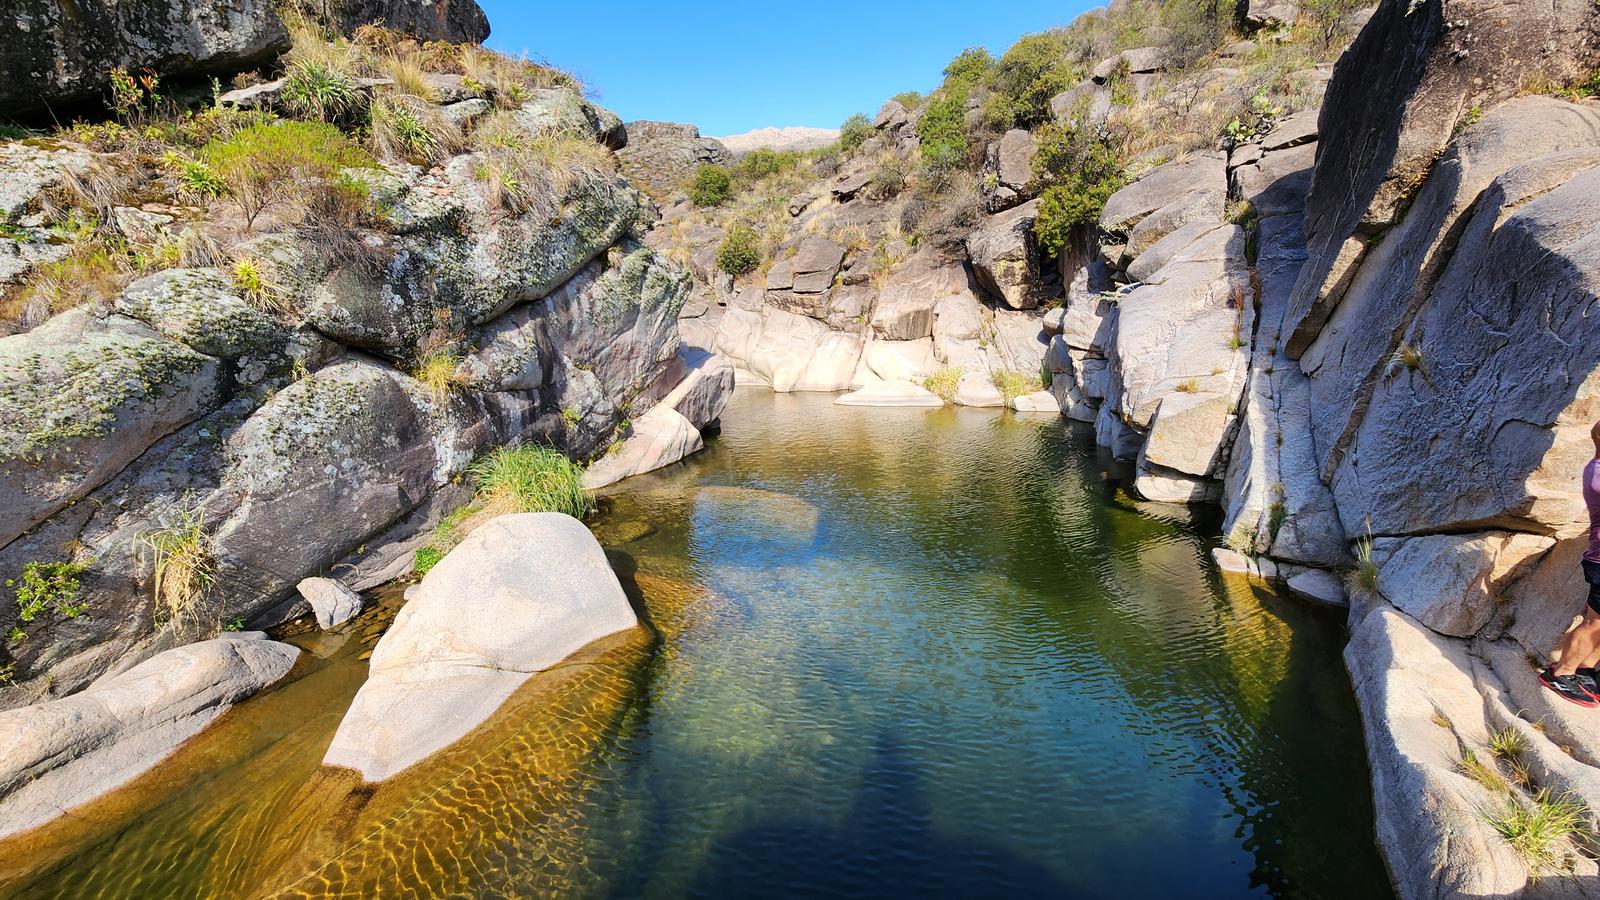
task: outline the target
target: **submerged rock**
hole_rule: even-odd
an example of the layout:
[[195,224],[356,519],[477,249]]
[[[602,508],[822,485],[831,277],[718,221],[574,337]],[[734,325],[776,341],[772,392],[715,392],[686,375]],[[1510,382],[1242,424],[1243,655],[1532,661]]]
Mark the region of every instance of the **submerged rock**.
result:
[[239,701],[284,677],[301,653],[290,645],[267,640],[259,632],[230,635],[165,651],[116,676],[108,677],[74,696],[0,713],[0,837],[28,830],[103,795],[146,772]]
[[488,718],[523,683],[595,640],[637,626],[637,619],[597,540],[580,521],[556,512],[504,515],[480,526],[430,570],[372,653],[369,679],[357,693],[322,762],[355,770],[369,782],[383,781],[463,737]]

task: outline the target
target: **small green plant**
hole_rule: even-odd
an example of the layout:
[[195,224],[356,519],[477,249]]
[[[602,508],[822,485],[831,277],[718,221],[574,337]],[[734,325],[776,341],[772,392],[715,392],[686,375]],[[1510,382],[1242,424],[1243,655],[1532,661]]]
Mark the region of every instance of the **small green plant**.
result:
[[315,118],[324,122],[334,122],[348,119],[361,103],[362,95],[354,79],[347,73],[329,62],[320,60],[302,60],[291,65],[282,90],[284,103],[296,114]]
[[689,189],[690,201],[697,207],[709,207],[720,206],[728,200],[731,194],[732,178],[728,168],[713,164],[702,164],[696,168]]
[[413,572],[419,577],[426,575],[444,556],[444,551],[432,545],[420,547],[415,551],[413,561]]
[[582,520],[588,508],[588,496],[581,484],[582,470],[562,453],[551,447],[500,447],[475,462],[470,470],[478,485],[479,495],[485,507],[501,513],[518,512],[560,512]]
[[216,578],[217,570],[210,539],[199,513],[186,509],[180,512],[172,525],[145,535],[144,542],[151,554],[153,566],[152,592],[160,622],[177,625],[192,621],[197,617],[199,603]]
[[18,625],[13,625],[9,630],[7,634],[7,642],[13,644],[19,644],[26,640],[27,636],[24,630]]
[[204,162],[184,156],[174,152],[167,155],[166,160],[177,180],[181,191],[197,199],[206,200],[221,197],[226,191],[226,183]]
[[1268,507],[1268,530],[1272,540],[1276,541],[1278,534],[1288,517],[1286,505],[1280,500],[1276,500]]
[[1499,809],[1486,813],[1485,819],[1522,859],[1529,871],[1536,875],[1563,871],[1570,852],[1570,841],[1581,833],[1585,822],[1586,810],[1582,803],[1566,794],[1554,795],[1544,789],[1526,801],[1513,797],[1507,798]]
[[1458,122],[1454,130],[1453,134],[1458,135],[1463,131],[1482,120],[1483,114],[1482,106],[1474,105],[1469,108]]
[[21,622],[31,622],[49,608],[68,618],[75,618],[86,609],[86,604],[78,602],[80,587],[79,577],[83,570],[82,565],[74,562],[27,562],[23,567],[20,584],[16,579],[6,579],[5,585],[14,590]]
[[1488,746],[1490,753],[1496,758],[1514,762],[1519,761],[1527,749],[1527,743],[1521,732],[1510,726],[1491,731]]
[[994,370],[990,373],[992,383],[1000,392],[1007,407],[1017,398],[1033,391],[1035,380],[1026,373],[1013,370]]
[[853,153],[868,139],[873,136],[874,132],[873,126],[866,116],[858,113],[851,116],[840,125],[839,143],[842,150],[847,154]]
[[239,632],[244,630],[245,626],[244,620],[240,617],[236,617],[223,625],[222,630],[226,632]]
[[736,223],[728,229],[722,242],[719,246],[716,257],[718,268],[722,271],[735,276],[746,274],[760,267],[762,259],[759,235],[754,229],[741,223]]
[[953,401],[964,373],[963,368],[956,366],[949,366],[940,369],[925,377],[923,381],[923,387],[948,403]]

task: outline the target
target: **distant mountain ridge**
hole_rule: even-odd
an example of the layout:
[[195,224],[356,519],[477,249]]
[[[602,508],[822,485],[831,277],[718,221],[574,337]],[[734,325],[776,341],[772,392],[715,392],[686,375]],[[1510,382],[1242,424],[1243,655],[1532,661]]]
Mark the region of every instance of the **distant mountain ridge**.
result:
[[800,126],[761,128],[735,135],[714,138],[737,156],[762,148],[781,150],[806,150],[826,146],[839,138],[839,129]]

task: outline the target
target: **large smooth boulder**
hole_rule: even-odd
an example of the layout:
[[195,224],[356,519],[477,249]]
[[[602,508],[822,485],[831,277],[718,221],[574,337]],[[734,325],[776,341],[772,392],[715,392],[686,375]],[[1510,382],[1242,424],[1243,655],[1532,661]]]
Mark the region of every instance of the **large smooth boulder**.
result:
[[1157,167],[1115,193],[1108,199],[1100,217],[1100,227],[1111,235],[1124,237],[1148,215],[1196,190],[1226,190],[1226,160],[1218,153],[1204,152],[1192,154],[1180,160]]
[[1148,428],[1163,397],[1180,392],[1233,395],[1245,361],[1234,338],[1251,333],[1252,315],[1244,254],[1244,235],[1236,225],[1214,230],[1179,253],[1148,283],[1129,292],[1119,299],[1112,358],[1121,390],[1119,412],[1135,428]]
[[281,348],[288,337],[286,330],[270,317],[240,297],[228,278],[218,269],[172,269],[144,278],[130,285],[113,303],[116,311],[144,322],[157,331],[204,354],[225,359],[235,359],[248,354],[263,354]]
[[217,492],[206,501],[204,515],[212,530],[219,571],[217,594],[231,614],[251,619],[287,596],[303,577],[323,570],[407,514],[465,470],[477,452],[502,438],[484,407],[466,396],[435,397],[412,378],[370,361],[357,359],[328,366],[278,392],[227,438],[227,466]]
[[[1520,9],[1508,16],[1496,0],[1431,0],[1420,5],[1409,0],[1384,0],[1336,64],[1320,113],[1321,144],[1305,222],[1309,257],[1291,304],[1286,338],[1293,357],[1317,334],[1326,313],[1315,309],[1343,245],[1359,227],[1368,231],[1395,223],[1438,156],[1473,111],[1490,111],[1534,82],[1569,85],[1600,65],[1600,50],[1593,41],[1593,8],[1589,0],[1562,0]],[[1537,141],[1544,137],[1535,130],[1520,133]]]
[[255,632],[234,634],[169,650],[69,697],[0,713],[0,838],[25,831],[73,810],[136,778],[156,765],[236,703],[287,675],[301,651]]
[[369,782],[380,782],[453,743],[484,721],[523,683],[595,640],[637,626],[637,618],[594,535],[580,521],[556,512],[504,515],[480,526],[429,571],[372,652],[368,681],[359,689],[322,762],[353,769]]
[[1224,439],[1232,421],[1233,397],[1212,393],[1180,393],[1167,394],[1161,401],[1141,453],[1141,460],[1193,476],[1208,476],[1217,474],[1225,449]]
[[1349,641],[1343,654],[1362,716],[1376,812],[1376,839],[1401,897],[1508,897],[1521,895],[1529,877],[1519,857],[1486,821],[1480,811],[1500,802],[1461,771],[1461,747],[1482,748],[1488,741],[1483,698],[1473,681],[1474,664],[1465,642],[1440,636],[1381,600],[1353,597]]
[[695,424],[672,408],[663,404],[655,407],[633,422],[630,428],[606,455],[595,461],[585,472],[582,479],[583,488],[591,490],[608,486],[629,477],[658,469],[674,463],[703,448],[702,436]]
[[987,218],[979,228],[966,238],[965,244],[976,276],[982,287],[1012,309],[1033,309],[1060,294],[1060,284],[1047,272],[1044,256],[1033,235],[1033,224],[1038,214],[1038,201],[1034,200]]
[[735,372],[732,362],[725,356],[685,347],[679,354],[684,363],[686,375],[659,404],[673,409],[689,421],[696,429],[703,429],[717,420],[731,397],[735,382]]
[[0,546],[106,481],[159,439],[220,404],[225,374],[218,360],[161,335],[142,323],[123,316],[98,317],[85,308],[58,315],[30,333],[0,338]]
[[18,0],[6,7],[8,37],[0,46],[0,110],[14,112],[95,97],[110,85],[109,71],[117,67],[134,73],[148,68],[164,75],[228,75],[267,64],[289,48],[289,37],[270,0],[245,0],[224,4],[194,0],[159,2],[155,0],[86,0],[68,5],[54,0]]

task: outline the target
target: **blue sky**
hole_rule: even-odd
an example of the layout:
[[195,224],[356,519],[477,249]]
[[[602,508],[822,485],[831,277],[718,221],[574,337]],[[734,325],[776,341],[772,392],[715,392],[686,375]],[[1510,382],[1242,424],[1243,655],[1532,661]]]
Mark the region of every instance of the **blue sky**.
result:
[[626,120],[651,119],[696,123],[708,136],[737,133],[764,126],[806,125],[834,128],[852,112],[874,113],[884,99],[905,89],[926,91],[937,85],[943,66],[966,46],[986,46],[997,55],[1022,34],[1066,23],[1098,2],[1019,0],[988,2],[933,0],[809,0],[803,3],[758,3],[709,0],[698,2],[530,2],[515,0],[479,0],[492,25],[489,47],[507,53],[546,59],[581,76],[600,101]]

